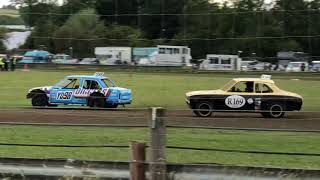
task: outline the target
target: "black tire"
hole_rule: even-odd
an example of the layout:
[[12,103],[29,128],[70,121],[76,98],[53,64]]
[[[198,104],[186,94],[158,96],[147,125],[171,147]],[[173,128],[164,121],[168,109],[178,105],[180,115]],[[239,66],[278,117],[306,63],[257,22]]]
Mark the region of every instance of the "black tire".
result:
[[34,95],[32,98],[32,105],[36,107],[43,107],[48,105],[48,99],[46,95],[47,94],[36,94],[38,95]]
[[201,101],[197,103],[195,107],[194,114],[200,117],[210,117],[212,115],[213,111],[213,104],[207,101]]
[[48,104],[48,107],[58,107],[58,105],[56,104]]
[[268,106],[264,112],[261,112],[262,116],[266,118],[283,118],[285,114],[285,106],[283,104],[279,103],[272,103],[269,105]]
[[105,108],[106,106],[106,108],[115,109],[118,107],[118,104],[106,104]]
[[90,107],[97,108],[104,108],[106,103],[105,102],[105,97],[102,95],[98,94],[94,94],[92,95],[91,95],[89,99],[89,103],[88,103]]

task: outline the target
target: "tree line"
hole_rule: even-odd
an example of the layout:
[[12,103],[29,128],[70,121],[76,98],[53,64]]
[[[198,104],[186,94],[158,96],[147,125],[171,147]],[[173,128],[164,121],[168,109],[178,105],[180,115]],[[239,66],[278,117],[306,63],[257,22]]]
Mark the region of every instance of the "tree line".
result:
[[148,47],[160,44],[173,45],[185,45],[191,47],[193,58],[204,58],[206,54],[236,54],[242,50],[242,56],[249,56],[253,53],[261,57],[274,57],[278,51],[302,51],[319,57],[320,19],[320,0],[307,1],[303,0],[276,0],[271,4],[265,4],[263,0],[237,0],[232,3],[217,4],[209,0],[87,0],[65,0],[63,5],[57,4],[55,0],[11,0],[13,4],[20,6],[19,12],[26,25],[34,27],[31,35],[22,47],[28,49],[36,49],[43,44],[51,53],[69,52],[71,46],[75,57],[84,57],[93,56],[94,47],[103,46],[117,46]]

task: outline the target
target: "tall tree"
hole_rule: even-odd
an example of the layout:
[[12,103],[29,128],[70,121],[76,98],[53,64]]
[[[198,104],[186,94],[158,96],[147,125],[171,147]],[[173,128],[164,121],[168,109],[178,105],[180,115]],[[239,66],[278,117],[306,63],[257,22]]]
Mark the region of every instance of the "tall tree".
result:
[[140,0],[130,0],[132,1],[124,0],[97,0],[95,6],[97,12],[100,16],[106,23],[107,24],[117,24],[122,25],[137,26],[138,24],[138,18],[137,14],[139,14],[139,8],[141,8],[141,4]]
[[67,20],[65,24],[56,31],[54,36],[55,38],[54,42],[57,52],[68,52],[69,48],[73,48],[75,57],[83,57],[93,54],[93,50],[95,46],[95,39],[99,38],[100,34],[97,32],[101,32],[104,27],[102,23],[98,20],[97,15],[93,9],[86,9],[80,11],[72,16]]

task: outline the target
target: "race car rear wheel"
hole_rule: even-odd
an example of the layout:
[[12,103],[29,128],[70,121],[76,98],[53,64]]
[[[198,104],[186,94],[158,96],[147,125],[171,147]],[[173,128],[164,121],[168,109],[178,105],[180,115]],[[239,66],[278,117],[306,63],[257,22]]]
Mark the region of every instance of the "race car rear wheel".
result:
[[265,111],[261,113],[263,117],[270,118],[282,118],[285,114],[285,110],[284,106],[280,103],[273,103],[271,104],[270,104],[266,110],[267,111]]
[[48,99],[46,95],[44,94],[36,94],[38,95],[34,95],[32,98],[32,105],[36,107],[43,107],[48,105]]
[[197,108],[193,111],[197,116],[202,117],[209,117],[211,116],[213,111],[213,107],[212,103],[211,103],[207,101],[199,101],[201,102],[197,103],[195,108]]

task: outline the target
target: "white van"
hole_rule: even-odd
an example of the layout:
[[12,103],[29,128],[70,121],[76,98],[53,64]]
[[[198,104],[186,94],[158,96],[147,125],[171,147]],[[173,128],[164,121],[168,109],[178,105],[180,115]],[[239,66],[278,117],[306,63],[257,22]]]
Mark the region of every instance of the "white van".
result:
[[131,64],[132,48],[130,47],[96,47],[95,50],[95,55],[97,59],[99,59],[100,64],[105,65],[110,65]]
[[[309,64],[306,62],[290,62],[286,68],[286,72],[297,72],[308,71],[309,67]],[[304,69],[303,67],[304,65]]]

